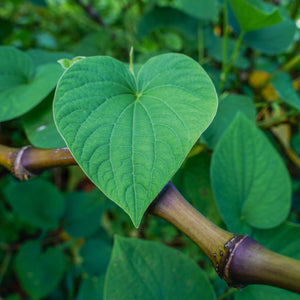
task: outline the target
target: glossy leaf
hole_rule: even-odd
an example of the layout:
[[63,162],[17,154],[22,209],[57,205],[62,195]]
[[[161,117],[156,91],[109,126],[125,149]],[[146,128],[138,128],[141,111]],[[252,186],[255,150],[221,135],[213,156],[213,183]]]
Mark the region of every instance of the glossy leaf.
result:
[[251,232],[251,227],[262,228],[271,228],[280,224],[288,215],[291,204],[291,185],[289,175],[285,167],[281,158],[266,138],[258,128],[241,114],[238,114],[234,121],[229,127],[217,145],[212,159],[211,172],[212,184],[217,203],[222,216],[226,224],[231,231],[239,233],[247,233]]
[[229,94],[220,100],[216,116],[213,121],[207,129],[202,136],[205,142],[209,148],[214,149],[220,139],[228,127],[232,122],[237,114],[242,113],[251,121],[255,122],[256,112],[252,99],[246,96],[235,94]]
[[66,147],[65,143],[58,132],[53,120],[53,114],[52,109],[54,93],[50,93],[49,96],[33,109],[22,117],[22,123],[27,137],[31,144],[36,147],[41,148],[53,148]]
[[86,237],[91,235],[99,229],[100,225],[101,218],[103,214],[104,210],[103,199],[105,197],[99,190],[91,193],[75,192],[70,194],[66,199],[66,213],[64,217],[64,230],[70,235],[74,237]]
[[206,1],[208,0],[176,0],[175,3],[178,8],[184,12],[192,16],[201,20],[212,20],[216,18],[218,13],[218,4],[216,0]]
[[43,253],[39,242],[29,241],[22,245],[16,257],[15,266],[18,277],[25,291],[35,300],[39,299],[46,296],[55,289],[62,277],[65,264],[65,259],[63,253],[59,249],[52,247],[47,248]]
[[44,229],[53,229],[57,227],[60,219],[62,217],[65,207],[64,198],[54,185],[42,179],[35,179],[33,180],[20,182],[12,181],[4,190],[7,200],[22,220],[34,226]]
[[41,65],[36,68],[32,60],[29,55],[14,48],[4,46],[0,48],[0,67],[1,71],[0,76],[0,100],[1,104],[0,117],[0,121],[6,121],[17,117],[27,112],[43,100],[53,89],[62,73],[63,69],[56,63],[45,64]]
[[229,0],[232,9],[240,27],[243,32],[248,32],[256,30],[276,24],[283,20],[277,8],[276,7],[259,0]]
[[277,93],[284,102],[288,104],[297,109],[300,109],[300,98],[296,91],[294,89],[293,85],[292,80],[289,74],[284,72],[279,72],[272,77],[271,82]]
[[80,166],[94,183],[111,199],[124,209],[130,216],[135,226],[138,226],[145,210],[178,169],[193,145],[212,120],[216,111],[217,99],[214,87],[204,70],[193,60],[181,54],[166,54],[151,58],[134,76],[123,63],[108,57],[97,57],[87,58],[76,63],[65,72],[58,85],[54,103],[54,114],[57,127],[74,157]]
[[176,250],[166,247],[160,243],[119,237],[116,237],[110,262],[105,281],[104,296],[104,300],[115,299],[121,300],[134,299],[156,300],[159,299],[191,299],[189,300],[198,299],[215,299],[214,292],[205,274],[196,263]]

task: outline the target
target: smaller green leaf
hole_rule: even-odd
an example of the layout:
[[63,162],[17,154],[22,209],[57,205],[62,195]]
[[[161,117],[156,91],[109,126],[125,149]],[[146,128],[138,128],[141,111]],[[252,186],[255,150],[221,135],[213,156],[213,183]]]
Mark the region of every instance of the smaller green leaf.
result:
[[253,233],[253,237],[259,242],[271,250],[281,254],[287,256],[297,259],[300,259],[300,224],[294,224],[290,222],[285,222],[281,224],[281,225],[271,229],[265,230],[260,230],[256,229]]
[[242,41],[251,48],[255,50],[259,51],[264,54],[273,55],[279,54],[285,51],[290,45],[294,40],[294,38],[297,28],[294,21],[289,19],[285,19],[285,20],[277,24],[257,30],[246,33]]
[[65,143],[58,132],[54,123],[52,110],[53,98],[54,94],[50,93],[47,98],[38,105],[33,109],[22,117],[22,123],[27,137],[31,144],[36,147],[41,148],[53,148],[66,147]]
[[193,17],[198,18],[201,20],[212,20],[216,18],[218,13],[218,4],[216,0],[206,1],[208,0],[175,0],[175,4],[179,9]]
[[238,114],[234,121],[228,128],[216,147],[213,157],[211,167],[211,172],[212,184],[217,203],[221,214],[226,224],[230,230],[239,233],[247,233],[251,232],[251,227],[265,229],[275,227],[285,220],[289,212],[291,204],[291,184],[289,175],[281,158],[261,131],[242,114]]
[[264,28],[278,23],[283,20],[278,10],[276,7],[259,0],[230,0],[230,4],[236,18],[242,31],[244,32],[248,32]]
[[89,274],[95,276],[100,276],[105,274],[109,261],[111,254],[112,246],[108,241],[104,239],[99,237],[94,237],[96,238],[91,238],[87,240],[81,248],[79,253],[82,259],[82,266],[83,270]]
[[34,180],[20,182],[14,181],[9,184],[4,190],[7,200],[22,220],[34,226],[44,229],[53,229],[57,227],[65,209],[65,204],[63,196],[54,185],[42,179],[32,179]]
[[213,121],[207,129],[203,134],[202,137],[209,148],[214,149],[220,139],[228,127],[232,122],[237,114],[240,112],[244,114],[251,121],[255,122],[256,115],[256,111],[252,99],[246,96],[235,94],[229,94],[220,100],[218,108],[217,113]]
[[103,201],[105,197],[99,190],[95,190],[97,191],[91,193],[75,192],[69,195],[66,199],[66,213],[64,217],[64,228],[66,232],[70,235],[74,237],[86,237],[91,235],[96,232],[99,228],[101,219],[104,209]]
[[101,300],[103,299],[104,281],[105,277],[103,276],[99,277],[93,276],[95,277],[88,277],[84,278],[79,287],[79,291],[76,300]]
[[198,267],[196,263],[176,250],[166,247],[160,243],[120,237],[116,236],[113,251],[108,270],[106,275],[104,291],[104,299],[108,300],[115,299],[121,300],[136,299],[152,300],[163,299],[190,299],[188,300],[208,299],[212,300],[216,298],[213,290],[204,272]]
[[79,56],[75,57],[73,59],[69,59],[65,58],[58,60],[58,62],[64,69],[68,69],[69,68],[74,64],[79,61],[85,58],[84,56]]
[[59,64],[50,63],[39,65],[37,68],[29,55],[21,51],[11,47],[2,46],[0,49],[0,67],[1,71],[0,76],[0,100],[1,104],[0,117],[0,121],[6,121],[17,117],[27,112],[43,100],[54,88],[63,71],[63,70]]
[[300,110],[300,98],[296,91],[294,90],[292,80],[289,74],[285,72],[280,72],[271,78],[271,83],[275,89],[281,99],[286,103],[299,110]]
[[39,299],[46,296],[54,290],[60,281],[64,272],[65,260],[63,253],[58,248],[50,247],[43,253],[39,242],[29,241],[22,245],[16,257],[15,266],[18,277],[25,291],[35,300]]

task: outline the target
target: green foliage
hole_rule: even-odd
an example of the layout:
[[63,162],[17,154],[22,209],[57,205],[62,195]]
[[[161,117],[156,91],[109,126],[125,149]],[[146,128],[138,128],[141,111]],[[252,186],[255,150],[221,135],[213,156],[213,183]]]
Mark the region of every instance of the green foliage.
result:
[[62,69],[56,64],[52,63],[42,64],[36,67],[29,55],[14,48],[10,47],[0,47],[0,54],[1,58],[0,65],[1,72],[0,79],[0,100],[2,103],[2,108],[0,114],[0,120],[3,121],[9,120],[17,117],[27,112],[44,99],[53,89],[62,73]]
[[33,241],[28,241],[22,245],[16,258],[15,265],[16,271],[22,285],[26,292],[35,300],[48,295],[58,284],[63,274],[65,263],[64,254],[58,249],[53,247],[49,248],[43,253],[39,242]]
[[[43,299],[47,300],[152,299],[219,299],[231,300],[300,299],[300,295],[268,286],[248,286],[239,291],[229,288],[215,273],[203,253],[171,225],[144,212],[164,186],[170,180],[193,206],[220,227],[238,233],[247,233],[267,247],[281,254],[300,259],[300,215],[299,52],[299,30],[295,21],[300,19],[300,10],[296,11],[298,1],[230,0],[226,1],[180,0],[104,1],[2,0],[0,12],[0,144],[18,148],[30,144],[39,148],[69,147],[80,167],[53,168],[28,181],[18,182],[1,167],[0,172],[0,296],[6,300]],[[128,53],[132,45],[133,51],[128,65]],[[0,148],[0,164],[3,155]]]
[[104,299],[145,299],[149,300],[160,299],[215,299],[214,292],[205,275],[197,265],[191,260],[180,253],[159,243],[146,241],[129,239],[116,236],[113,250],[105,282],[104,295]]
[[166,54],[150,59],[135,75],[119,61],[106,57],[87,58],[78,62],[66,71],[59,82],[56,92],[54,104],[54,114],[56,125],[78,163],[88,176],[107,196],[123,208],[130,216],[134,224],[138,227],[145,210],[159,192],[175,173],[200,135],[208,126],[215,114],[217,102],[215,91],[210,79],[199,65],[188,57],[177,54]]
[[39,228],[46,229],[52,229],[57,227],[64,211],[65,205],[63,197],[54,185],[41,179],[36,179],[28,182],[20,182],[12,181],[4,190],[4,192],[8,201],[14,210],[20,217],[21,219],[30,224]]
[[294,89],[291,78],[288,73],[283,72],[279,72],[271,79],[271,83],[282,100],[283,101],[288,104],[299,110],[300,108],[300,98],[298,94]]
[[282,21],[282,17],[280,15],[279,11],[273,6],[261,1],[257,0],[229,0],[232,9],[239,24],[240,28],[243,32],[248,32],[264,28],[278,23]]
[[285,220],[290,210],[291,192],[291,187],[289,175],[281,159],[267,139],[255,126],[241,114],[239,113],[219,142],[214,153],[211,166],[211,171],[212,185],[218,206],[226,224],[231,231],[243,234],[247,234],[251,233],[251,227],[263,229],[275,227]]

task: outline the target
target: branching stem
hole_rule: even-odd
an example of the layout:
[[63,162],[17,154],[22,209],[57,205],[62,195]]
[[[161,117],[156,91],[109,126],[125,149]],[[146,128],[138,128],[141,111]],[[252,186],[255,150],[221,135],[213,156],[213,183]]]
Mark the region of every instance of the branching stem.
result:
[[[265,284],[274,286],[300,293],[300,261],[295,260],[275,253],[265,248],[247,235],[238,235],[225,231],[214,224],[207,219],[185,200],[172,183],[168,183],[149,207],[148,212],[166,220],[172,224],[194,241],[210,260],[215,268],[220,277],[224,279],[230,286],[241,287],[250,284]],[[0,145],[0,164],[4,166],[16,175],[20,179],[27,179],[32,175],[50,167],[72,165],[76,163],[68,148],[46,149],[35,148],[31,146],[27,146],[20,149],[12,148]]]

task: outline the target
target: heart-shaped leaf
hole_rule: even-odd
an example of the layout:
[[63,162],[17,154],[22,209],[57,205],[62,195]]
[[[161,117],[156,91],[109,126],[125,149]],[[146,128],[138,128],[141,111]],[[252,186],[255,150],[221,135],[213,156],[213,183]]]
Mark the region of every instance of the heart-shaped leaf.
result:
[[110,57],[93,57],[84,59],[71,66],[64,74],[58,84],[54,102],[54,114],[57,127],[74,157],[80,166],[94,183],[111,199],[124,209],[130,216],[134,224],[138,226],[145,210],[164,186],[176,172],[193,145],[214,117],[217,105],[217,97],[213,84],[203,69],[193,60],[181,54],[165,54],[150,59],[135,75],[122,63]]
[[15,265],[18,277],[24,289],[34,300],[44,297],[54,290],[62,277],[65,265],[65,259],[61,250],[53,247],[49,248],[42,254],[41,243],[34,241],[28,241],[22,245],[17,256],[16,255]]
[[2,46],[4,47],[0,47],[0,100],[1,104],[0,117],[0,121],[4,121],[12,119],[21,115],[27,112],[43,100],[54,88],[63,71],[62,67],[57,63],[50,63],[42,64],[36,67],[33,61],[29,55],[12,47]]

